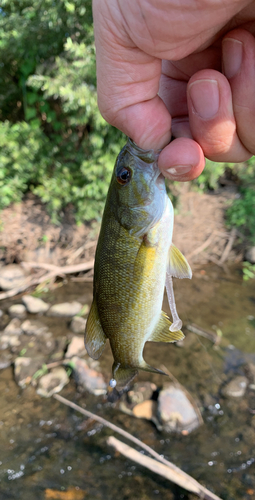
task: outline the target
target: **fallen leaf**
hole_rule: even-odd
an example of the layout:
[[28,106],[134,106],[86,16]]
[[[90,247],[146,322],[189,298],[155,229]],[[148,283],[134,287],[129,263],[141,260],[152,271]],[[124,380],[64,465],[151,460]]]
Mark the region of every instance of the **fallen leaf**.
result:
[[69,488],[65,491],[62,491],[50,489],[46,489],[45,492],[45,499],[48,500],[84,500],[87,491],[74,488]]
[[157,404],[155,401],[151,400],[147,400],[145,401],[137,404],[133,409],[133,415],[137,417],[138,418],[144,418],[150,420],[155,416],[155,412],[156,410]]

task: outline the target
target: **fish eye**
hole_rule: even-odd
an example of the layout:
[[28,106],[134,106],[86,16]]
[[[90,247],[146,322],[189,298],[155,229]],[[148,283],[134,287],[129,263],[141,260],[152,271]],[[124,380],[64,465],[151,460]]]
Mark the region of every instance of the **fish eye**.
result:
[[117,180],[119,184],[124,185],[130,182],[132,175],[132,173],[130,169],[126,167],[122,167],[117,173]]

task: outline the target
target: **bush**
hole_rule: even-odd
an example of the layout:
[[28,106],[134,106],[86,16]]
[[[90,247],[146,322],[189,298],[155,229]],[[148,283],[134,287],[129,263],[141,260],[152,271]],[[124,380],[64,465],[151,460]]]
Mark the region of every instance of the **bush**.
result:
[[3,70],[0,74],[0,84],[2,91],[0,96],[1,114],[1,144],[0,165],[2,166],[0,182],[1,208],[12,202],[21,200],[23,193],[30,189],[45,202],[53,221],[57,221],[62,210],[68,204],[72,204],[77,222],[99,218],[102,211],[115,158],[124,142],[123,135],[104,121],[97,108],[95,57],[92,23],[91,2],[87,0],[77,0],[73,2],[63,0],[53,3],[48,0],[4,0],[0,14],[0,26],[4,32],[0,45],[0,54]]

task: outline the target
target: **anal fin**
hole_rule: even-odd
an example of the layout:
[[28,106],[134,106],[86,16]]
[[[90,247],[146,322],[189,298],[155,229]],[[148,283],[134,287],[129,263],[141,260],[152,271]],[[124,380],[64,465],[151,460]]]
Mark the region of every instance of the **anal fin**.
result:
[[96,360],[100,357],[104,349],[107,338],[103,330],[99,316],[97,306],[95,299],[94,299],[90,310],[86,325],[85,332],[85,346],[88,353],[90,357]]
[[147,340],[154,342],[164,342],[169,343],[181,340],[184,338],[184,334],[181,330],[175,331],[170,331],[170,326],[171,328],[172,323],[167,315],[167,314],[162,311],[161,310],[161,315],[159,320],[156,326],[149,339]]

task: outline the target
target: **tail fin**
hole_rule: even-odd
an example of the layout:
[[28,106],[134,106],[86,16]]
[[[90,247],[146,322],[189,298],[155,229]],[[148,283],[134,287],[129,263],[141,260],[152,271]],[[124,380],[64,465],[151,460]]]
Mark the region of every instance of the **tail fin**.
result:
[[114,362],[112,369],[113,377],[110,381],[108,391],[110,392],[117,386],[117,390],[126,388],[132,381],[138,373],[138,369],[145,371],[159,374],[163,375],[167,375],[166,373],[159,369],[154,368],[149,365],[143,360],[141,364],[137,368],[133,367],[122,367],[121,364]]

